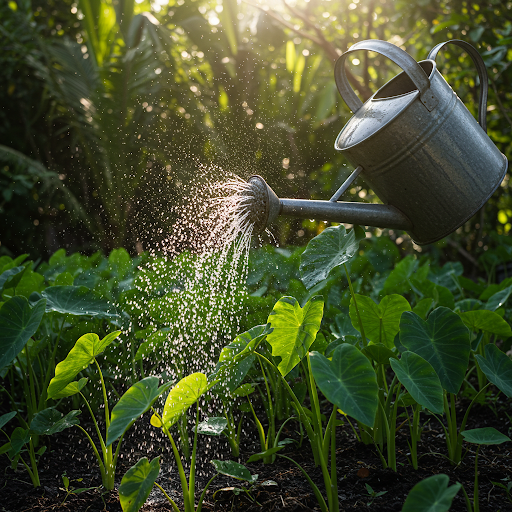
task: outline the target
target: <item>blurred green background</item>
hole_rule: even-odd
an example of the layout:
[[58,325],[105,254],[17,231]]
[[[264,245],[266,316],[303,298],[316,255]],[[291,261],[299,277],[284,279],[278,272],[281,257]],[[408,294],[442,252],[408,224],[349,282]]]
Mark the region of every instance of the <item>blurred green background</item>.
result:
[[[286,2],[221,0],[8,0],[0,5],[0,254],[15,255],[22,253],[44,259],[61,247],[87,254],[124,247],[133,255],[154,246],[171,233],[177,210],[193,184],[234,173],[244,178],[261,173],[279,196],[328,199],[353,169],[333,147],[335,138],[351,114],[337,93],[332,71],[336,58],[354,42],[371,38],[388,40],[402,47],[417,60],[424,59],[435,44],[455,37],[473,43],[484,57],[490,80],[487,118],[489,135],[505,155],[511,158],[512,98],[512,2],[496,1],[423,0],[409,1],[371,0],[299,0]],[[472,263],[488,248],[498,248],[512,226],[512,207],[507,178],[488,204],[462,228],[437,245],[424,249]],[[438,57],[439,69],[471,111],[476,115],[478,95],[477,73],[470,59],[458,48],[450,47]],[[385,58],[360,52],[351,58],[352,86],[364,100],[399,71]],[[280,245],[303,245],[327,225],[322,222],[281,219],[273,232]],[[356,181],[347,200],[378,200],[362,181]],[[406,235],[386,232],[405,252],[415,250]],[[499,259],[507,262],[508,253]]]

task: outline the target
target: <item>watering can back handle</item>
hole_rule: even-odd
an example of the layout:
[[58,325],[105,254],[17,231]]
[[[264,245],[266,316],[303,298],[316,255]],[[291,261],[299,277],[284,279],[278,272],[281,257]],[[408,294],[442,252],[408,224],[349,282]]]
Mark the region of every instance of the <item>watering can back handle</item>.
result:
[[486,114],[488,90],[488,77],[485,64],[480,54],[471,44],[466,42],[466,41],[454,39],[436,45],[429,53],[427,59],[435,60],[440,50],[448,44],[453,44],[462,48],[471,58],[477,70],[479,76],[480,84],[479,106],[478,113],[478,121],[483,130],[487,132],[486,125]]
[[409,77],[420,92],[420,100],[430,112],[432,111],[438,103],[430,88],[430,82],[428,77],[423,69],[419,65],[410,55],[400,48],[389,42],[378,40],[365,40],[354,44],[345,52],[340,56],[335,65],[334,76],[339,93],[351,111],[355,113],[361,108],[363,104],[351,87],[345,72],[344,64],[348,54],[359,50],[374,51],[388,58],[400,67]]

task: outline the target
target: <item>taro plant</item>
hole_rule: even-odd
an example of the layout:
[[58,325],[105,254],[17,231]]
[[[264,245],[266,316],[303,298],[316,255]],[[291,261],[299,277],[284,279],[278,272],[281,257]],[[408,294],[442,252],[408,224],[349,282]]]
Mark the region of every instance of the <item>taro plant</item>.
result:
[[[116,466],[124,434],[137,418],[146,412],[156,400],[169,386],[165,384],[159,387],[159,379],[155,377],[147,377],[136,383],[129,388],[110,412],[108,396],[104,378],[97,357],[119,336],[120,330],[109,334],[100,340],[97,334],[89,333],[79,338],[64,360],[59,363],[55,370],[55,375],[48,387],[48,397],[55,400],[79,394],[83,400],[91,416],[100,445],[100,451],[87,431],[79,425],[76,426],[86,435],[96,457],[105,489],[110,490],[114,489]],[[74,381],[78,374],[94,362],[97,369],[102,389],[105,418],[106,437],[102,435],[97,419],[89,402],[82,391],[88,379],[84,377],[77,381]],[[117,447],[114,453],[112,443],[118,439]]]
[[[242,351],[232,357],[231,362],[226,361],[226,368],[235,367],[246,358],[254,356],[263,361],[276,372],[292,401],[301,422],[305,429],[311,445],[315,460],[321,469],[327,494],[327,503],[317,487],[300,465],[285,455],[279,455],[298,465],[312,487],[322,510],[339,511],[336,468],[336,441],[335,430],[339,422],[337,415],[338,408],[360,421],[373,427],[378,401],[378,389],[375,374],[367,358],[351,345],[341,345],[335,349],[331,361],[319,353],[309,351],[320,328],[324,302],[322,296],[314,296],[302,308],[294,297],[283,297],[275,305],[268,319],[269,329],[261,326],[258,332]],[[299,364],[307,380],[307,386],[310,398],[311,410],[302,404],[285,378]],[[334,405],[326,426],[322,420],[317,386]],[[266,341],[272,349],[271,359],[260,350],[260,346]],[[278,445],[256,456],[262,458],[279,450]]]
[[[12,468],[16,471],[19,461],[24,466],[31,480],[34,487],[40,487],[40,482],[38,468],[38,459],[46,450],[46,446],[42,446],[36,452],[34,438],[43,435],[52,435],[79,423],[76,417],[80,412],[78,409],[70,412],[64,416],[54,408],[47,408],[35,415],[28,428],[16,427],[10,436],[3,430],[4,425],[16,415],[15,411],[0,416],[0,431],[8,438],[8,442],[0,447],[0,454],[5,453],[10,459]],[[26,452],[29,458],[28,462],[24,459],[23,454]]]
[[[157,457],[150,462],[145,458],[140,459],[135,465],[131,467],[123,477],[119,490],[120,504],[124,512],[137,512],[145,503],[154,485],[159,488],[171,504],[174,511],[179,512],[179,509],[174,501],[169,496],[162,486],[156,482],[160,469],[160,457]],[[234,461],[211,460],[216,472],[204,489],[199,500],[197,508],[191,510],[202,511],[202,504],[208,488],[212,481],[220,474],[226,475],[241,481],[247,482],[252,486],[248,489],[231,487],[230,490],[237,492],[245,492],[253,502],[255,500],[249,495],[259,475],[252,475],[246,467]],[[260,485],[275,485],[274,481],[265,481]],[[184,510],[188,510],[186,501]]]
[[453,500],[455,496],[461,488],[461,484],[459,483],[449,486],[449,477],[444,474],[438,474],[424,479],[415,485],[409,493],[402,508],[402,512],[447,512],[450,508]]
[[463,490],[466,501],[468,512],[479,512],[480,509],[479,504],[478,477],[478,459],[479,451],[482,445],[494,445],[503,443],[511,440],[510,438],[491,427],[485,427],[465,431],[461,433],[465,441],[471,443],[478,445],[475,455],[475,475],[474,480],[473,503],[472,509],[468,495],[463,487]]
[[[151,424],[157,428],[161,428],[170,441],[178,470],[182,489],[185,512],[200,512],[204,498],[209,487],[218,474],[224,474],[253,484],[256,480],[258,475],[253,475],[243,466],[233,461],[224,461],[216,460],[212,461],[217,471],[204,488],[200,496],[196,507],[195,494],[196,456],[200,414],[199,399],[220,381],[216,380],[209,381],[205,374],[199,372],[187,376],[182,379],[170,390],[165,402],[162,415],[155,411],[151,419]],[[140,509],[145,502],[154,484],[161,490],[171,505],[174,511],[179,512],[178,505],[156,481],[160,470],[159,456],[150,462],[145,458],[139,460],[123,477],[119,491],[121,504],[124,512],[135,512]],[[170,430],[186,413],[189,408],[196,403],[194,433],[188,480],[186,475],[181,456]],[[218,433],[220,428],[225,428],[226,422],[213,421],[202,423],[202,431],[207,434]]]

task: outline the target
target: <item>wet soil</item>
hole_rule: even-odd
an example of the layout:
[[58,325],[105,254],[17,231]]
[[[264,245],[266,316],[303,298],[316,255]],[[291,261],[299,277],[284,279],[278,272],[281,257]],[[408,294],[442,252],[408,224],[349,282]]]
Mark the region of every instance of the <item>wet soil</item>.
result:
[[[178,504],[182,506],[179,477],[167,441],[149,426],[149,415],[137,422],[124,439],[116,477],[116,490],[109,493],[102,492],[100,476],[90,447],[79,429],[70,429],[48,438],[49,446],[39,462],[41,486],[35,490],[22,466],[13,471],[6,456],[0,456],[0,512],[51,511],[93,512],[98,511],[121,512],[117,488],[124,473],[142,457],[153,458],[160,455],[161,471],[157,481]],[[448,474],[451,484],[458,482],[463,484],[469,496],[473,498],[475,450],[477,446],[464,443],[464,460],[456,467],[445,458],[446,448],[443,430],[433,417],[426,425],[418,448],[420,468],[416,472],[408,462],[408,428],[406,423],[397,433],[397,472],[383,468],[374,447],[357,442],[349,424],[337,428],[337,465],[340,511],[358,510],[387,512],[400,511],[408,493],[415,484],[426,477],[440,473]],[[297,511],[320,510],[310,485],[297,467],[286,459],[278,457],[274,464],[252,463],[246,464],[251,473],[259,475],[258,484],[273,481],[276,485],[257,485],[249,492],[236,493],[228,488],[235,487],[249,489],[247,485],[224,476],[217,477],[207,491],[203,511]],[[512,496],[495,483],[506,484],[512,480],[512,442],[495,446],[482,446],[479,453],[480,512],[512,512]],[[494,406],[474,406],[466,429],[493,426],[506,435],[512,435],[512,400],[496,402]],[[196,490],[196,499],[214,472],[210,459],[232,459],[228,446],[221,438],[201,437],[198,452],[199,465]],[[298,425],[289,422],[283,436],[296,440],[282,452],[300,464],[322,490],[321,470],[315,467],[308,439],[299,444]],[[249,420],[244,428],[246,432],[238,461],[245,464],[250,455],[260,451],[254,426]],[[146,512],[167,511],[173,509],[156,486],[142,510]],[[454,512],[468,512],[463,494],[460,490],[449,509]],[[93,488],[87,491],[66,496],[62,481],[63,472],[70,480],[70,488]],[[372,499],[365,484],[369,485],[375,493],[386,492]],[[92,433],[92,428],[83,417],[82,424]],[[468,404],[463,401],[459,418]]]

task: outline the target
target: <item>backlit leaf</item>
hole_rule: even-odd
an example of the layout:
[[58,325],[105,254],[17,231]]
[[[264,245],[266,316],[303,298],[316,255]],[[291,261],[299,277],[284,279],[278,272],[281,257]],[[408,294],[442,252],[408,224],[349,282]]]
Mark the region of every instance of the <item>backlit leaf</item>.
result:
[[277,302],[268,318],[268,322],[274,330],[266,338],[272,349],[272,356],[282,358],[277,367],[283,376],[287,375],[300,361],[306,354],[314,341],[322,320],[324,303],[322,296],[315,296],[302,308],[294,297],[283,297]]
[[48,398],[52,398],[69,384],[76,376],[81,371],[91,364],[98,355],[102,353],[105,349],[114,339],[118,337],[121,331],[116,331],[109,334],[100,340],[97,334],[91,333],[86,334],[79,338],[74,346],[70,351],[65,359],[58,364],[55,370],[55,376],[50,382],[48,389]]

